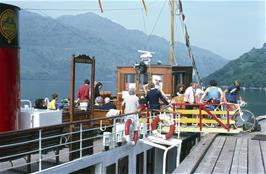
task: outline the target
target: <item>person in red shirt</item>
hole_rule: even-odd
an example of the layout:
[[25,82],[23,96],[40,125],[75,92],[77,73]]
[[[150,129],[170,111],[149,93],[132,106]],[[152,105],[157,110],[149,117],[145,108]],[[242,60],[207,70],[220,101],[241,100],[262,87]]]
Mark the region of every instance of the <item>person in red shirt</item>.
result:
[[89,84],[90,86],[90,82],[87,78],[85,81],[84,79],[84,84],[80,86],[78,92],[78,96],[79,102],[88,102],[90,98],[90,88]]

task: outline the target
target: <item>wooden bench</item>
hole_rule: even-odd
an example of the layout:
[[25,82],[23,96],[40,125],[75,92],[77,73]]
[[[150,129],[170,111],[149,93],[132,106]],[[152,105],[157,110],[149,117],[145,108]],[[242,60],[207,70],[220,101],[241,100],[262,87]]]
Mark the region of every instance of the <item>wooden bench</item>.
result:
[[[27,163],[31,163],[31,155],[37,153],[39,153],[39,131],[40,129],[28,129],[24,130],[20,130],[0,133],[0,137],[1,141],[0,142],[0,162],[11,161],[17,159],[26,157],[26,159]],[[62,138],[61,136],[57,136],[55,135],[59,135],[63,133],[63,127],[59,125],[60,126],[52,126],[41,128],[41,135],[42,139],[45,138],[47,138],[41,141],[41,143],[42,149],[47,148],[48,149],[42,151],[42,153],[46,153],[51,151],[55,151],[56,158],[56,162],[59,163],[59,150],[63,148],[63,145],[61,145]],[[27,172],[31,172],[31,164],[27,164]],[[56,136],[52,138],[48,138],[46,137],[51,137],[52,136]],[[8,145],[10,146],[1,147],[1,146],[5,146],[3,145]],[[12,144],[17,144],[15,145],[11,145]],[[57,146],[55,147],[51,147],[52,146]]]

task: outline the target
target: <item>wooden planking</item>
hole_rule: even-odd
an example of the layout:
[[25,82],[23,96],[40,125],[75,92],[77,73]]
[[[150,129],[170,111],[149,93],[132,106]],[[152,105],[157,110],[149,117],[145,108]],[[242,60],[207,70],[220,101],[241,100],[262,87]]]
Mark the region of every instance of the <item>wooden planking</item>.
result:
[[210,146],[214,140],[217,134],[207,134],[199,143],[189,154],[185,159],[179,166],[179,167],[174,170],[173,173],[193,173],[196,169],[199,163]]
[[214,168],[213,174],[214,173],[228,173],[230,172],[230,168],[232,163],[233,156],[236,143],[236,137],[228,137],[227,136],[226,141],[219,157]]
[[241,173],[247,173],[248,171],[248,165],[247,161],[248,155],[248,144],[247,146],[248,139],[243,137],[241,137],[237,139],[236,148],[235,148],[233,160],[230,173],[232,174]]
[[224,145],[226,138],[220,136],[216,138],[206,154],[200,163],[195,173],[202,173],[206,174],[208,173],[212,173],[214,167],[221,151]]
[[263,163],[262,160],[260,147],[259,142],[260,141],[254,140],[249,139],[248,146],[248,173],[258,173],[256,174],[264,173]]
[[260,146],[262,155],[263,165],[264,163],[263,167],[264,165],[264,171],[266,174],[266,141],[260,141]]

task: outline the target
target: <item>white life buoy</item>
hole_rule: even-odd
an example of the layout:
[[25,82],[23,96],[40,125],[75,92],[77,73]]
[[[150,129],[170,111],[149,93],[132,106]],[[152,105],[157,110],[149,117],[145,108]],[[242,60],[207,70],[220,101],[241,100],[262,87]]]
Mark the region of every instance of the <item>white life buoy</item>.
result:
[[[170,137],[174,134],[175,128],[175,121],[172,121],[168,115],[164,114],[160,114],[159,116],[155,117],[152,121],[151,126],[151,130],[156,137],[158,137],[168,140],[166,139],[172,138]],[[164,135],[160,134],[157,129],[157,127],[158,123],[162,120],[163,120],[167,122],[167,123],[170,127],[170,129],[168,133]]]

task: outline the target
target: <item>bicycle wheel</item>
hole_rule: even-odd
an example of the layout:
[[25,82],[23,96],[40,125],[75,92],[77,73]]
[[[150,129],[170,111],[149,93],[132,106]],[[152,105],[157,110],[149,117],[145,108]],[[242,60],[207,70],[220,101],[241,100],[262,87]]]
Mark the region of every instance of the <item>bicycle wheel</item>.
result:
[[236,122],[237,127],[243,127],[243,130],[246,131],[252,131],[254,128],[256,123],[256,119],[254,115],[251,111],[247,110],[242,110],[242,112],[235,118],[237,119]]

